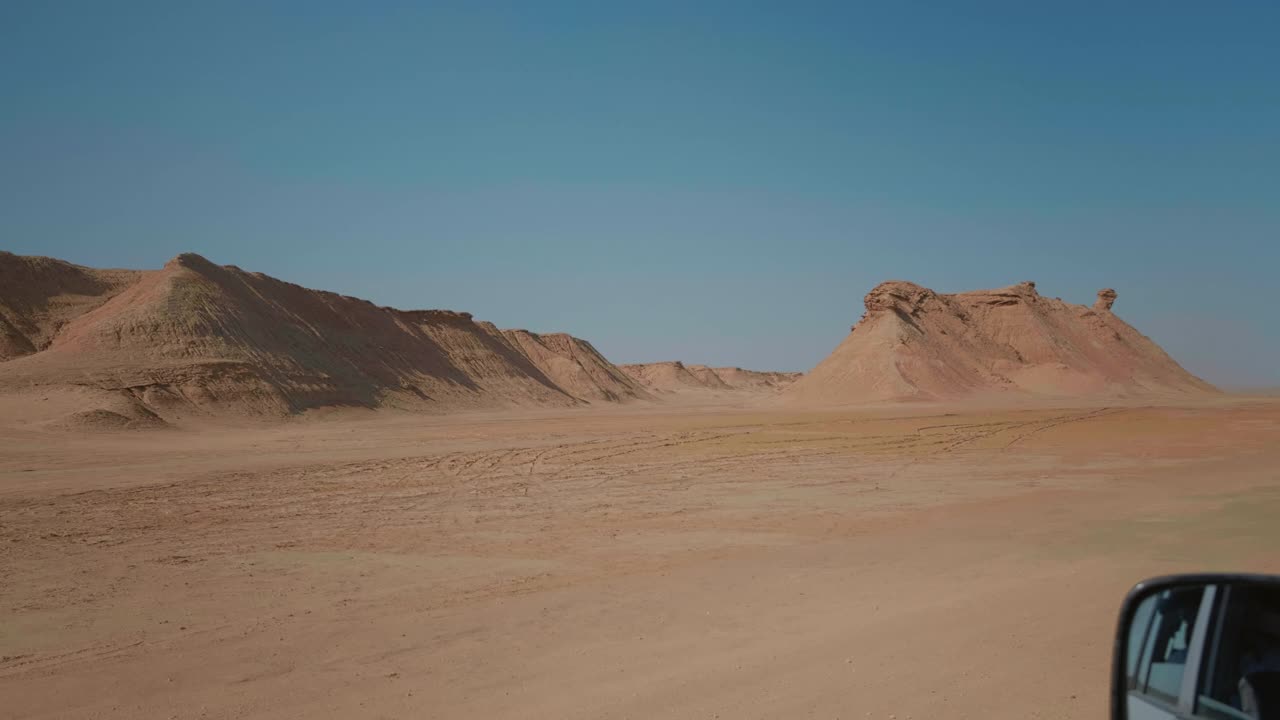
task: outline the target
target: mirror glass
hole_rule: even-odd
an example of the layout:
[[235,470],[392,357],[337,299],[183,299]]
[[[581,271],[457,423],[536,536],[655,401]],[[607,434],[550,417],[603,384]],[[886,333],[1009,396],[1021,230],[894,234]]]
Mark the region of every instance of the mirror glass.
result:
[[1124,649],[1125,709],[1130,720],[1153,718],[1220,718],[1230,720],[1280,720],[1280,584],[1226,582],[1186,584],[1153,588],[1149,593],[1136,597],[1125,627],[1120,628]]

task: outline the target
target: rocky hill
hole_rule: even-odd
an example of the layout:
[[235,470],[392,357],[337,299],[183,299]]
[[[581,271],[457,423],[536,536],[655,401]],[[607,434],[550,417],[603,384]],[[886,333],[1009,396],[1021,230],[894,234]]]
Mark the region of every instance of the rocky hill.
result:
[[[84,417],[98,422],[146,424],[198,414],[286,415],[326,406],[391,407],[422,409],[504,406],[570,406],[590,401],[616,401],[643,397],[645,393],[585,342],[564,334],[541,336],[517,330],[503,332],[464,313],[442,310],[400,311],[356,298],[306,288],[232,266],[218,266],[195,254],[180,255],[157,271],[99,271],[45,258],[27,258],[6,254],[0,257],[0,328],[4,337],[0,358],[0,392],[64,392],[82,399]],[[102,410],[126,419],[104,418]]]
[[1212,393],[1217,389],[1183,369],[1157,345],[1111,312],[1118,293],[1110,289],[1101,290],[1092,308],[1038,295],[1034,283],[1026,282],[1005,288],[946,295],[908,282],[892,281],[879,285],[865,296],[866,312],[842,343],[822,362],[785,392],[787,400],[831,404],[902,400],[936,400],[1006,393],[1067,397],[1094,396],[1128,397]]

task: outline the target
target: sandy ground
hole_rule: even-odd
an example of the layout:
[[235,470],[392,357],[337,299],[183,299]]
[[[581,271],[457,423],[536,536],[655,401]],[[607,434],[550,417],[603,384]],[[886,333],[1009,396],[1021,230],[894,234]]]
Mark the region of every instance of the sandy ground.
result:
[[813,412],[758,409],[641,408],[532,414],[327,419],[284,426],[83,435],[0,430],[0,718],[1090,718],[1104,716],[1112,623],[1121,595],[1140,576],[1190,569],[1280,571],[1280,398],[1172,406],[997,410],[929,408]]

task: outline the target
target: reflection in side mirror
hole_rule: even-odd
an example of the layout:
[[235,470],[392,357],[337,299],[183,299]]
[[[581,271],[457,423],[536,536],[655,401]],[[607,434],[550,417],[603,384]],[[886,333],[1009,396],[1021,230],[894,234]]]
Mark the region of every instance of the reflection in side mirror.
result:
[[1140,583],[1127,597],[1122,608],[1116,637],[1112,676],[1112,720],[1140,720],[1191,717],[1230,720],[1280,720],[1280,577],[1241,575],[1197,575],[1160,578]]

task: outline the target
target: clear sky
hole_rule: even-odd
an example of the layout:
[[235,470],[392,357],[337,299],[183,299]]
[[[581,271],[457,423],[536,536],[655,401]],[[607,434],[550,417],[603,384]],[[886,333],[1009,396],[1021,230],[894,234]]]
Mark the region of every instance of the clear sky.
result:
[[1280,385],[1280,3],[1273,0],[1110,2],[573,2],[52,2],[0,2],[0,248],[99,266],[156,267],[181,251],[403,308],[450,307],[508,326],[582,335],[617,362],[671,359],[762,368],[807,370],[839,342],[862,313],[862,296],[881,279],[908,279],[947,292],[1036,280],[1042,293],[1088,304],[1100,286],[1119,289],[1116,311],[1206,378],[1225,384]]

